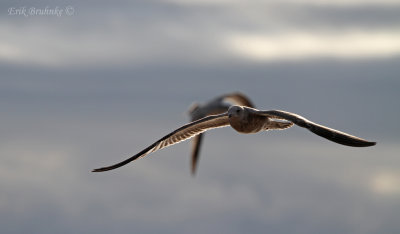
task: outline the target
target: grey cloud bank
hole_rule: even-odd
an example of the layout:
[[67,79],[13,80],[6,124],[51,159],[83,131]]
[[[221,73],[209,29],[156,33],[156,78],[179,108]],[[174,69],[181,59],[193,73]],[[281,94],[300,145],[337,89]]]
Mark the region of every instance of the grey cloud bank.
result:
[[[13,2],[3,3],[1,17],[5,19],[0,25],[0,30],[7,32],[0,41],[0,61],[14,63],[22,65],[27,63],[39,66],[54,67],[109,66],[121,66],[161,64],[167,63],[204,65],[208,66],[229,64],[233,61],[244,62],[252,58],[270,61],[282,61],[305,57],[343,59],[349,57],[359,59],[389,58],[400,54],[398,19],[400,5],[387,5],[383,2],[372,6],[359,4],[349,7],[308,3],[277,2],[244,4],[235,1],[218,5],[189,5],[178,2],[139,1],[133,2],[122,1],[114,3],[65,1],[59,2],[21,2],[17,4]],[[33,18],[9,16],[6,9],[25,7],[44,8],[48,3],[48,8],[72,6],[76,12],[71,17],[58,17],[51,21],[46,16]],[[231,46],[231,41],[236,41],[238,37],[243,39]],[[261,50],[262,56],[253,52]]]
[[[153,233],[162,231],[173,233],[212,231],[227,233],[241,233],[247,230],[284,233],[297,231],[301,233],[318,232],[335,233],[339,231],[372,233],[397,231],[399,175],[397,151],[398,131],[393,124],[397,119],[398,109],[390,108],[398,98],[398,80],[388,74],[388,62],[375,67],[371,65],[338,65],[344,75],[338,80],[332,73],[338,68],[329,64],[313,70],[311,65],[293,65],[291,69],[275,66],[264,68],[252,67],[184,70],[169,68],[161,71],[145,70],[97,72],[65,71],[59,76],[56,71],[9,71],[17,77],[3,80],[1,105],[3,110],[1,144],[2,225],[8,233],[47,233],[62,232],[117,233],[134,232]],[[368,150],[358,150],[337,145],[296,128],[286,132],[259,133],[253,136],[236,134],[233,130],[210,131],[207,135],[197,177],[192,179],[189,170],[189,143],[165,149],[114,172],[97,175],[88,172],[93,168],[125,158],[187,121],[184,111],[193,100],[207,100],[210,96],[239,88],[250,95],[258,106],[295,111],[319,122],[378,142],[377,146]],[[353,72],[354,67],[369,74]],[[331,75],[321,79],[323,71]],[[51,219],[51,225],[42,224]],[[386,76],[382,80],[376,76]]]

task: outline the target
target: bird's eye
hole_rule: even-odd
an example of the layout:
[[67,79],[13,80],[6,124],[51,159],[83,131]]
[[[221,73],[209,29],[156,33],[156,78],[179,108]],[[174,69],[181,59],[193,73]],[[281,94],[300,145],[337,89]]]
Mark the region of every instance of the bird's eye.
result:
[[236,113],[239,113],[240,111],[240,109],[238,109],[237,108]]

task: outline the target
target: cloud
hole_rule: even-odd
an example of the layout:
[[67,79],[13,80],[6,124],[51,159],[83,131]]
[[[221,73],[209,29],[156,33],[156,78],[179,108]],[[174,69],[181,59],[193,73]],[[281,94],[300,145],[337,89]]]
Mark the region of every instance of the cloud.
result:
[[26,25],[19,27],[14,27],[13,25],[2,23],[0,26],[0,30],[8,32],[5,37],[0,38],[0,61],[21,64],[25,64],[42,65],[51,67],[77,65],[82,64],[91,65],[99,63],[112,63],[116,59],[124,61],[134,56],[136,52],[135,45],[130,43],[128,35],[125,37],[109,35],[104,36],[101,31],[97,31],[93,28],[80,33],[76,31],[67,30],[58,28],[57,25],[49,24],[36,24]]
[[338,31],[333,34],[306,33],[300,32],[292,32],[285,34],[272,35],[244,34],[237,34],[227,37],[226,42],[227,48],[238,55],[247,58],[257,60],[305,59],[309,58],[330,57],[344,59],[365,59],[374,58],[391,57],[400,55],[400,33],[364,32],[346,32],[342,33]]
[[[234,57],[245,59],[264,61],[271,61],[322,58],[355,59],[375,59],[398,56],[400,55],[400,33],[392,31],[364,31],[338,30],[329,32],[290,30],[278,33],[266,33],[227,31],[222,31],[204,40],[191,40],[198,36],[202,38],[201,31],[197,32],[182,25],[169,25],[168,32],[155,29],[145,32],[139,30],[108,29],[115,32],[104,34],[105,30],[94,29],[80,33],[71,34],[70,32],[57,29],[52,26],[44,26],[36,25],[18,28],[4,24],[0,24],[0,30],[9,32],[0,39],[0,61],[18,64],[29,64],[53,67],[66,67],[95,66],[101,64],[109,66],[117,65],[124,66],[131,64],[172,63],[195,63],[199,64],[226,63]],[[27,35],[22,39],[21,34]],[[41,35],[53,35],[44,37]]]
[[387,171],[382,171],[377,173],[371,178],[370,183],[370,187],[373,192],[379,195],[388,196],[396,196],[400,195],[400,173],[399,171],[395,171],[385,170]]
[[399,14],[397,8],[386,6],[384,1],[381,5],[367,7],[361,4],[353,7],[345,7],[305,4],[309,1],[281,2],[264,3],[260,2],[245,4],[240,2],[218,1],[224,6],[203,6],[174,4],[154,1],[150,2],[130,3],[124,2],[119,5],[111,5],[101,1],[98,5],[71,3],[78,13],[70,17],[59,17],[49,21],[50,16],[34,17],[28,18],[2,15],[3,20],[0,24],[0,31],[8,32],[0,39],[0,62],[11,64],[50,67],[126,66],[155,64],[219,65],[230,63],[233,55],[245,58],[264,60],[285,60],[291,57],[306,59],[318,57],[348,58],[357,59],[365,57],[376,59],[399,55],[398,42],[399,34],[396,29]]
[[[318,5],[337,6],[350,7],[348,6],[371,5],[396,6],[400,5],[400,3],[396,0],[336,0],[338,1],[332,0],[274,0],[267,2],[270,4],[278,3],[291,4],[307,4]],[[208,0],[203,1],[199,0],[167,0],[170,2],[178,4],[187,5],[194,5],[201,6],[208,5],[208,6],[212,5],[216,6],[229,5],[234,5],[236,4],[243,5],[243,2],[239,0],[214,0],[216,1]],[[261,4],[266,2],[264,1],[254,1],[251,3],[245,3],[248,4]]]
[[[376,193],[370,189],[370,179],[378,163],[387,163],[388,153],[395,160],[397,136],[391,137],[392,145],[382,145],[372,126],[387,129],[396,121],[396,109],[387,109],[387,99],[398,100],[397,79],[392,84],[375,77],[377,84],[358,79],[359,75],[352,78],[307,80],[301,78],[315,73],[314,64],[310,64],[309,72],[303,73],[303,67],[288,72],[287,65],[278,70],[274,65],[255,71],[251,68],[230,67],[198,72],[186,69],[182,72],[149,68],[147,72],[135,69],[130,73],[121,74],[118,70],[83,72],[65,72],[55,80],[51,72],[7,72],[16,75],[5,82],[2,102],[7,102],[2,118],[4,123],[0,152],[0,183],[2,187],[0,221],[3,230],[15,230],[19,233],[52,233],[56,232],[93,233],[124,233],[128,230],[144,233],[192,233],[209,232],[228,233],[259,232],[267,229],[282,233],[291,233],[299,230],[303,233],[336,233],[340,231],[370,233],[374,230],[397,227],[396,207],[383,207],[370,196]],[[239,88],[249,94],[260,108],[276,107],[283,103],[289,111],[299,110],[311,120],[374,140],[379,140],[377,148],[357,149],[337,145],[299,128],[251,135],[236,134],[232,129],[225,128],[207,133],[197,176],[192,179],[189,169],[189,141],[162,150],[112,172],[101,174],[90,173],[90,169],[116,162],[142,149],[150,143],[188,120],[181,115],[192,100],[204,101],[225,90]],[[318,66],[321,72],[334,73],[338,67]],[[359,100],[368,103],[367,107],[377,106],[366,111],[360,108]],[[373,84],[373,90],[385,90],[378,96],[365,86]],[[389,203],[399,202],[397,198],[382,196]],[[382,123],[382,112],[392,118]],[[361,70],[369,74],[369,65],[364,65]],[[343,73],[353,76],[344,66]],[[377,207],[387,213],[375,213]],[[136,80],[135,75],[147,78]],[[376,100],[377,104],[369,104],[370,100]],[[358,118],[367,114],[369,119]],[[331,99],[337,102],[327,104]]]

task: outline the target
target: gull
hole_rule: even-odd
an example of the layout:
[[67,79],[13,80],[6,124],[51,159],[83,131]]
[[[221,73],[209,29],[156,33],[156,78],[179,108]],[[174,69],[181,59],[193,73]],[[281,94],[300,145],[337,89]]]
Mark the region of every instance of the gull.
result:
[[[187,124],[171,132],[135,155],[119,163],[110,166],[94,169],[93,172],[101,172],[115,169],[127,164],[137,159],[145,156],[160,149],[170,146],[188,139],[206,131],[216,128],[230,126],[238,132],[247,134],[276,129],[286,129],[294,125],[305,128],[314,133],[331,141],[348,146],[359,147],[375,146],[376,142],[371,142],[355,136],[312,122],[301,116],[293,113],[279,110],[270,110],[264,111],[253,108],[242,106],[234,106],[229,107],[227,112],[220,114],[207,116]],[[282,122],[277,120],[285,120],[288,122]]]
[[[234,104],[234,105],[245,106],[254,108],[254,106],[248,97],[243,94],[239,92],[234,92],[219,96],[203,104],[193,103],[189,109],[190,118],[192,122],[200,119],[205,117],[209,115],[213,115],[220,114],[227,112],[229,107]],[[200,133],[192,138],[191,168],[192,175],[194,175],[196,171],[197,166],[199,157],[200,147],[204,138],[204,133]]]

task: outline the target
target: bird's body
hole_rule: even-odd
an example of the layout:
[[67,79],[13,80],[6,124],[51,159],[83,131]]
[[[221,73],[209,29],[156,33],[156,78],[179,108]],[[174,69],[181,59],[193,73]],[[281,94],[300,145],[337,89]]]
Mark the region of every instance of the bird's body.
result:
[[229,118],[229,122],[230,126],[236,130],[237,132],[246,134],[255,133],[259,132],[267,128],[269,120],[268,117],[262,116],[253,115],[249,115],[246,119],[240,119],[237,117],[231,117]]
[[[251,107],[254,107],[251,100],[245,95],[239,92],[234,92],[219,96],[207,102],[202,104],[194,103],[189,110],[189,115],[192,122],[200,119],[210,115],[214,115],[221,114],[227,112],[230,106],[235,105]],[[198,163],[200,152],[200,148],[204,139],[204,133],[200,133],[192,138],[191,166],[191,171],[193,176],[195,174]]]
[[238,132],[246,134],[255,133],[262,131],[273,130],[273,129],[278,130],[285,129],[290,127],[294,124],[290,122],[284,122],[273,120],[269,117],[262,115],[256,113],[257,110],[252,108],[235,106],[231,110],[231,114],[228,115],[229,119],[229,125],[233,128]]
[[[310,121],[301,116],[293,113],[277,110],[261,111],[256,109],[243,106],[231,106],[226,113],[215,115],[211,115],[200,119],[185,125],[168,134],[148,147],[137,154],[121,162],[114,165],[93,170],[95,172],[108,171],[122,166],[136,159],[144,156],[150,153],[188,139],[211,129],[230,126],[240,133],[255,133],[266,130],[275,129],[285,129],[290,127],[294,124],[307,129],[314,133],[331,141],[348,146],[361,147],[373,146],[377,142],[372,142],[317,124]],[[286,120],[284,121],[276,121],[279,120]]]

